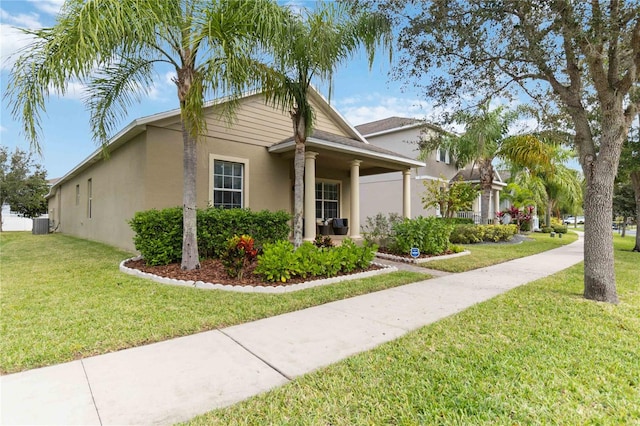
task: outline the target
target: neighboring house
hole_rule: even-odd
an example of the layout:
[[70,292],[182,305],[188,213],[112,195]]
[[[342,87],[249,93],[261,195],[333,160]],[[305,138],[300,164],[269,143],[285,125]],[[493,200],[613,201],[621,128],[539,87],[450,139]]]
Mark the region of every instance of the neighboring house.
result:
[[[403,206],[402,187],[405,180],[411,180],[411,193],[409,209],[412,217],[434,215],[439,215],[439,211],[434,208],[424,209],[422,200],[425,190],[423,182],[429,180],[443,180],[450,181],[458,172],[453,160],[447,151],[437,150],[429,155],[422,165],[405,172],[393,172],[362,178],[360,183],[361,201],[361,220],[364,225],[366,217],[372,217],[379,213],[402,213]],[[357,130],[373,145],[396,152],[411,158],[417,158],[419,154],[418,142],[422,139],[434,136],[445,131],[438,127],[417,119],[398,117],[391,117],[384,119],[356,126]]]
[[[133,233],[128,222],[137,211],[182,206],[183,148],[179,109],[133,121],[110,140],[106,148],[110,156],[106,160],[100,148],[54,184],[48,196],[49,215],[56,231],[106,243],[133,251]],[[293,211],[294,149],[290,114],[266,105],[262,94],[252,93],[240,99],[234,120],[229,124],[217,112],[226,99],[206,103],[207,132],[198,143],[197,204],[201,208],[210,205],[226,208],[243,208]],[[360,177],[405,170],[424,164],[411,158],[370,144],[316,91],[310,97],[316,114],[315,131],[307,140],[305,188],[312,190],[305,199],[305,217],[314,219],[305,221],[305,240],[315,239],[317,221],[327,218],[347,218],[350,237],[359,238],[359,189]],[[410,182],[401,191],[410,194]]]
[[[494,170],[494,174],[492,187],[489,204],[489,213],[488,217],[490,222],[497,218],[497,213],[504,209],[500,199],[500,192],[508,185],[502,179],[500,173]],[[481,185],[479,170],[475,167],[472,169],[465,169],[461,170],[454,176],[452,180],[456,180],[461,178],[467,182],[480,186]],[[473,203],[472,211],[466,212],[458,212],[456,216],[460,217],[473,218],[475,223],[480,223],[481,201],[481,195],[479,195]],[[510,203],[505,203],[506,207],[510,206]]]

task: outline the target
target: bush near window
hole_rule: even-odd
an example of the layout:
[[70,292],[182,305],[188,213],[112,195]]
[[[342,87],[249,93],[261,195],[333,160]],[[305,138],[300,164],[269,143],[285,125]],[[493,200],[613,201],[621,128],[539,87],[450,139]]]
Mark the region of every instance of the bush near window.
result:
[[518,230],[516,225],[511,224],[509,225],[457,225],[453,230],[450,236],[450,242],[454,244],[470,244],[479,243],[485,241],[490,241],[495,242],[511,240]]
[[364,269],[368,267],[375,256],[377,246],[366,243],[362,246],[357,246],[351,239],[345,239],[339,247],[318,247],[310,242],[304,242],[296,251],[290,241],[281,241],[271,244],[264,245],[262,254],[258,255],[258,263],[254,273],[260,275],[266,280],[272,282],[285,282],[296,276],[306,278],[323,276],[328,277],[334,276],[341,272],[348,273],[358,269]]
[[394,233],[394,240],[389,248],[392,252],[400,254],[409,254],[411,248],[417,247],[421,253],[426,254],[435,255],[443,253],[449,248],[450,242],[449,237],[454,227],[454,225],[435,217],[424,217],[420,216],[413,219],[406,219],[393,225],[392,229]]
[[[255,244],[258,249],[264,244],[286,239],[290,232],[290,214],[283,211],[273,212],[267,211],[253,212],[248,209],[223,209],[210,207],[206,209],[198,209],[197,216],[198,236],[197,234],[199,255],[203,258],[219,258],[227,249],[227,241],[235,235],[251,235],[255,240]],[[164,265],[180,261],[182,250],[182,208],[176,207],[159,210],[155,209],[136,213],[129,223],[135,233],[134,240],[135,247],[142,255],[148,265]]]
[[257,256],[258,250],[254,247],[255,241],[251,236],[246,235],[238,236],[236,235],[228,240],[227,241],[227,248],[221,257],[222,264],[224,265],[229,277],[241,279],[246,268],[255,258]]

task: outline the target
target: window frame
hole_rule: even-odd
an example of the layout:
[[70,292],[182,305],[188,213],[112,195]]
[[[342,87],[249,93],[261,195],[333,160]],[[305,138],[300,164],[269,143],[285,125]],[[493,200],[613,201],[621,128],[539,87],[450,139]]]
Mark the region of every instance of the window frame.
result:
[[[210,206],[215,206],[215,193],[216,189],[215,184],[215,162],[220,161],[230,163],[235,163],[242,164],[242,180],[241,184],[242,186],[241,190],[235,192],[240,192],[241,196],[241,204],[240,208],[249,208],[249,160],[245,158],[234,157],[215,154],[209,154],[209,191],[208,200]],[[226,190],[221,188],[217,190]],[[222,205],[218,207],[224,208]]]
[[[317,204],[319,200],[321,203],[327,202],[331,202],[335,201],[337,204],[337,214],[335,217],[339,218],[342,217],[341,209],[342,207],[342,181],[338,180],[326,179],[316,179],[314,187],[314,204],[315,216],[319,215],[318,214]],[[324,186],[326,184],[337,185],[337,200],[324,199]],[[319,184],[323,185],[322,194],[323,198],[319,199],[317,197],[317,190],[315,186]],[[315,217],[316,220],[332,219],[333,217],[324,216],[326,217]],[[325,214],[324,213],[324,204],[322,204],[321,213]]]

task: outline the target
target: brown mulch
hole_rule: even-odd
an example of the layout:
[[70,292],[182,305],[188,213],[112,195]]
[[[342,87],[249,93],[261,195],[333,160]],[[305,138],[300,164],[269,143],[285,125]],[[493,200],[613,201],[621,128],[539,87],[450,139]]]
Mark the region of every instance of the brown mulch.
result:
[[[258,263],[254,261],[244,271],[242,279],[230,278],[226,272],[224,267],[220,261],[216,259],[205,259],[200,262],[200,269],[188,271],[182,270],[179,263],[157,266],[147,266],[143,258],[140,260],[130,260],[124,263],[126,267],[157,275],[162,277],[188,281],[199,281],[216,284],[246,286],[279,286],[296,284],[319,279],[328,278],[323,276],[306,278],[298,277],[293,277],[285,283],[279,282],[274,283],[263,280],[259,275],[255,275],[253,272]],[[369,268],[356,270],[349,274],[338,273],[338,276],[348,275],[373,270],[381,269],[381,267],[371,264]]]

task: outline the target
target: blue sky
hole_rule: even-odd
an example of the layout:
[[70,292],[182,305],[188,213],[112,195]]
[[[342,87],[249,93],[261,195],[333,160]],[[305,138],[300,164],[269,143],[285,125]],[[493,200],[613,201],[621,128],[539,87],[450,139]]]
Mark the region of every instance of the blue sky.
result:
[[[356,125],[392,116],[401,116],[423,118],[432,114],[432,108],[416,90],[402,90],[402,83],[391,80],[388,75],[393,66],[388,63],[388,55],[380,55],[370,71],[363,53],[341,67],[335,75],[331,103],[351,124]],[[81,100],[83,95],[82,87],[76,83],[65,97],[51,95],[47,104],[47,109],[42,118],[43,137],[41,142],[42,156],[34,158],[47,169],[49,178],[61,177],[96,150],[97,146],[91,138],[89,127],[89,115],[85,110]],[[52,25],[63,0],[3,0],[0,4],[0,82],[4,94],[12,62],[11,55],[28,41],[13,27],[36,28]],[[148,97],[130,108],[128,117],[120,122],[119,128],[126,126],[132,119],[177,108],[178,104],[174,85],[170,80],[171,74],[164,71],[158,74]],[[0,121],[0,143],[12,151],[16,146],[26,151],[30,148],[22,133],[20,124],[11,117],[11,106],[3,98]],[[324,94],[328,96],[327,89],[320,87]]]

